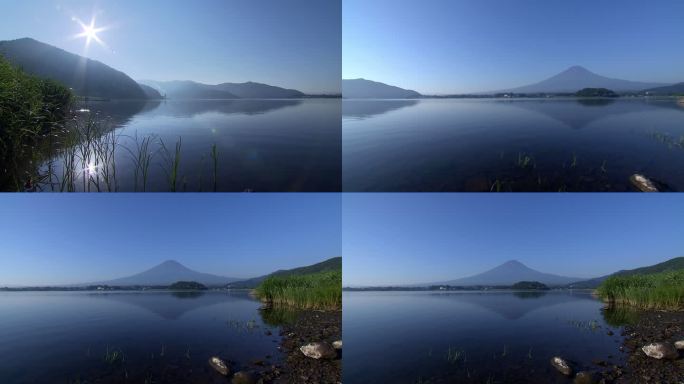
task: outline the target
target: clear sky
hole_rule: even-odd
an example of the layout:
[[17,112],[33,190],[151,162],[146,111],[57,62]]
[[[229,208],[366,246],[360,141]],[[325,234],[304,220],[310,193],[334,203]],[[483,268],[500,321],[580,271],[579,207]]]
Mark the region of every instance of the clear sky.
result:
[[526,85],[552,76],[573,65],[581,65],[601,75],[629,80],[673,83],[684,81],[684,49],[680,48],[684,39],[682,24],[684,1],[678,0],[645,1],[641,0],[529,0],[504,1],[499,0],[343,0],[343,79],[363,78],[379,81],[430,94],[488,91]]
[[172,258],[194,270],[231,277],[254,277],[275,271],[313,264],[341,254],[341,196],[337,194],[122,194],[100,195],[4,195],[0,200],[0,286],[84,283],[126,276],[142,271]]
[[[137,80],[192,80],[209,83],[256,81],[300,90],[308,93],[340,93],[341,61],[341,0],[203,0],[199,1],[177,0],[32,0],[28,1],[0,0],[0,41],[28,37],[59,47],[73,53],[84,54],[122,71]],[[76,19],[88,25],[94,16],[96,28],[107,28],[98,34],[106,47],[93,41],[86,53],[85,38],[73,38],[83,31]]]
[[346,194],[343,198],[343,282],[345,286],[426,283],[454,279],[480,273],[513,258],[539,271],[574,277],[596,277],[620,270],[652,265],[684,254],[684,197],[677,195],[611,194]]

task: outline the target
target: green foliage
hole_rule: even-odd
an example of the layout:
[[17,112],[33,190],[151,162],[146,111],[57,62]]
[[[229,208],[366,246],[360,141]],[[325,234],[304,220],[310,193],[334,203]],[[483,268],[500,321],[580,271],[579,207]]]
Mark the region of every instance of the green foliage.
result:
[[530,290],[549,290],[549,287],[542,283],[537,281],[521,281],[512,285],[511,289]]
[[597,293],[602,299],[614,304],[623,304],[643,309],[684,310],[684,269],[679,270],[648,274],[639,274],[624,276],[616,275],[608,278],[597,288]]
[[342,273],[341,268],[337,270],[321,272],[310,274],[279,276],[271,276],[264,280],[255,290],[255,295],[263,301],[274,304],[304,309],[340,309],[342,304]]
[[619,95],[613,91],[605,88],[584,88],[576,93],[575,96],[580,97],[618,97]]
[[57,82],[36,77],[26,74],[20,69],[14,67],[0,55],[0,161],[11,169],[15,168],[18,161],[27,159],[31,160],[35,157],[34,148],[36,144],[54,131],[63,127],[64,122],[68,115],[73,96],[70,90]]
[[200,283],[193,281],[179,281],[174,283],[169,286],[169,289],[174,290],[207,290],[208,288],[204,285]]

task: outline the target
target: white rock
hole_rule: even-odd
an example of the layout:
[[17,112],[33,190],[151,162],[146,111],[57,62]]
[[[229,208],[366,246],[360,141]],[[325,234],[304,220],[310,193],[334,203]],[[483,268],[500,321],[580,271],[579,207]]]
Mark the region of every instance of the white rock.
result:
[[644,176],[640,174],[633,174],[630,178],[631,183],[638,189],[643,192],[658,192],[657,188],[653,182]]
[[217,357],[211,357],[209,360],[209,364],[218,372],[223,375],[227,377],[230,372],[230,370],[228,366],[224,361]]
[[571,376],[573,372],[573,371],[568,362],[561,358],[556,356],[551,359],[551,363],[553,367],[557,369],[562,374],[567,376]]
[[342,341],[340,340],[336,341],[335,340],[332,344],[333,348],[337,350],[341,350],[342,348]]
[[679,356],[678,352],[672,344],[668,343],[655,342],[646,345],[642,347],[642,351],[648,356],[657,359],[675,359]]
[[684,340],[679,340],[674,343],[675,348],[679,350],[684,350]]
[[316,359],[329,359],[336,358],[337,354],[334,348],[330,344],[322,342],[312,342],[300,347],[300,351],[306,356]]

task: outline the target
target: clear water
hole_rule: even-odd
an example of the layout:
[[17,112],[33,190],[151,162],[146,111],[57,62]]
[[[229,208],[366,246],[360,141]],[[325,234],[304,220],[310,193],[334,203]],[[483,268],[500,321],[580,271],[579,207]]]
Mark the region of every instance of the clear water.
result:
[[[160,142],[164,142],[171,156],[175,153],[176,142],[181,141],[180,161],[177,174],[176,190],[189,191],[214,190],[214,168],[216,172],[217,191],[341,191],[341,101],[334,99],[306,99],[302,100],[170,100],[159,102],[93,102],[83,106],[111,124],[119,144],[114,157],[116,168],[116,184],[119,191],[143,191],[143,172],[139,172],[137,184],[135,174],[137,149],[145,137],[152,137],[148,152],[153,154],[145,184],[145,191],[168,191],[172,189],[169,179],[173,165],[161,148]],[[108,189],[102,179],[102,172],[93,159],[84,166],[79,165],[78,179],[75,184],[78,190]],[[51,159],[55,178],[63,174],[64,166],[63,156],[59,154]],[[44,190],[60,189],[59,183],[55,181],[53,187],[46,183],[40,187]],[[211,153],[214,144],[217,150],[217,164],[215,169]],[[42,168],[45,173],[47,160]]]
[[[260,303],[252,299],[244,292],[171,293],[167,292],[122,292],[106,293],[84,292],[0,292],[0,383],[83,383],[87,382],[110,383],[133,382],[225,383],[225,377],[219,375],[208,366],[210,356],[219,356],[233,363],[233,369],[249,369],[252,360],[258,359],[277,364],[283,357],[277,348],[280,340],[278,326],[270,321],[265,323],[259,310]],[[120,353],[122,358],[107,363],[107,351],[111,354]]]
[[622,340],[619,317],[602,310],[603,304],[585,292],[566,292],[541,293],[531,292],[344,292],[343,332],[345,343],[344,370],[344,383],[518,383],[572,383],[572,379],[566,378],[552,368],[549,361],[554,356],[560,356],[575,363],[578,369],[597,369],[592,363],[593,358],[617,364],[625,358],[619,350]]
[[429,99],[425,100],[343,100],[343,190],[349,191],[633,191],[629,178],[633,173],[641,173],[659,183],[664,190],[684,191],[684,105],[673,99],[625,99],[611,100],[549,99]]

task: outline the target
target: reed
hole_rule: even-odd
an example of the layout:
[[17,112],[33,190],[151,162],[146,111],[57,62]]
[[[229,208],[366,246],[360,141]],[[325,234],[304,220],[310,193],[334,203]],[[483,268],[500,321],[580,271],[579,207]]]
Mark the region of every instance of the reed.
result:
[[641,309],[664,310],[684,310],[684,269],[680,270],[657,273],[626,276],[614,276],[609,278],[600,285],[596,292],[599,297],[612,304],[625,305]]
[[272,276],[263,281],[255,290],[255,295],[263,301],[276,305],[283,305],[303,309],[327,309],[332,310],[341,309],[342,301],[342,269],[334,271],[329,271],[310,274],[281,276]]

